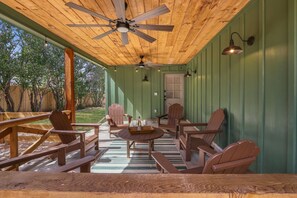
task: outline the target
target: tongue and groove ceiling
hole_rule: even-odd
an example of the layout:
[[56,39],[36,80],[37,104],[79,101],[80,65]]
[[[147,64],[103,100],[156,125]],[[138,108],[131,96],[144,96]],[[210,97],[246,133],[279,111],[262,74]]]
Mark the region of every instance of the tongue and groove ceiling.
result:
[[145,12],[164,4],[170,9],[169,13],[141,22],[143,24],[174,25],[173,32],[167,32],[147,30],[140,30],[157,39],[154,43],[150,43],[140,38],[133,34],[128,33],[129,45],[122,45],[121,36],[119,32],[115,32],[99,40],[91,39],[94,37],[110,30],[110,27],[90,27],[84,28],[72,27],[66,26],[71,23],[80,24],[108,24],[107,22],[99,18],[94,17],[86,13],[68,7],[64,3],[72,2],[93,11],[113,19],[117,18],[114,6],[112,0],[7,0],[0,0],[3,3],[32,20],[83,51],[109,66],[120,65],[129,65],[138,63],[140,60],[139,56],[144,55],[144,61],[149,61],[158,64],[186,64],[244,7],[250,0],[126,0],[128,6],[126,12],[126,18],[131,19]]

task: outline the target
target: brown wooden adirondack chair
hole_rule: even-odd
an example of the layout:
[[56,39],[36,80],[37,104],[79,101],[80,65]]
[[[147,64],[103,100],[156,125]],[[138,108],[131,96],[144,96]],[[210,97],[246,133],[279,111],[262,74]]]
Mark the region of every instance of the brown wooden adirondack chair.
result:
[[[71,123],[66,114],[66,113],[58,111],[53,111],[49,117],[49,119],[53,125],[54,129],[51,130],[51,133],[57,133],[60,138],[62,143],[68,145],[66,152],[69,152],[80,149],[80,154],[81,158],[85,156],[87,151],[90,149],[95,146],[95,150],[99,150],[99,141],[98,137],[99,133],[99,128],[100,124],[75,123]],[[88,131],[80,131],[74,130],[72,126],[94,127],[95,132],[94,135],[93,135],[86,137],[86,132]],[[79,138],[76,137],[79,136]]]
[[[180,145],[180,149],[185,149],[186,161],[190,161],[191,159],[191,150],[196,150],[198,146],[207,146],[211,147],[211,143],[212,143],[216,135],[216,134],[220,132],[221,125],[222,125],[225,118],[224,112],[223,109],[219,109],[212,113],[211,117],[208,122],[209,123],[182,123],[179,125],[180,131],[180,135],[179,139]],[[200,131],[194,130],[196,131],[185,131],[184,128],[188,126],[205,126],[205,129]]]
[[[176,103],[169,106],[168,114],[165,114],[157,117],[158,119],[158,127],[164,130],[175,133],[176,137],[177,140],[178,136],[178,127],[183,116],[183,106],[182,106],[179,104]],[[164,116],[168,116],[168,120],[167,124],[161,124],[161,118],[166,117]]]
[[205,166],[198,167],[179,171],[174,167],[168,159],[164,157],[161,153],[157,152],[152,154],[157,166],[158,170],[162,173],[166,172],[171,173],[203,174],[242,174],[247,173],[250,165],[255,161],[258,154],[260,150],[255,143],[249,140],[241,140],[226,147],[222,152],[212,155],[206,162]]
[[95,160],[95,156],[87,156],[83,158],[75,160],[71,162],[66,164],[66,149],[69,145],[62,144],[60,145],[48,148],[38,152],[35,152],[26,154],[16,157],[1,161],[0,164],[0,170],[12,166],[17,165],[17,166],[32,160],[47,156],[53,154],[57,154],[58,156],[58,167],[51,168],[46,172],[67,172],[76,168],[80,167],[80,172],[90,172],[91,162]]
[[[112,104],[108,109],[108,115],[106,115],[106,120],[107,120],[110,127],[109,133],[110,131],[110,138],[112,133],[114,135],[118,133],[120,129],[127,128],[131,122],[132,116],[129,115],[124,113],[124,109],[121,105],[117,104]],[[124,124],[124,120],[125,116],[128,120],[128,124]]]

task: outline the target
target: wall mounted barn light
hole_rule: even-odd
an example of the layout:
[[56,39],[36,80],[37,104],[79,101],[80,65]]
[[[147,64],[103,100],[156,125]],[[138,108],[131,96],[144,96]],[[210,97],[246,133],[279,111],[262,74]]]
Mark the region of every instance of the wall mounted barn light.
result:
[[115,66],[114,68],[114,72],[117,72],[117,68]]
[[222,52],[222,55],[226,55],[239,54],[243,52],[242,48],[238,46],[236,46],[234,45],[234,41],[232,37],[233,37],[234,34],[238,35],[240,39],[242,42],[246,42],[249,46],[253,45],[254,41],[255,41],[255,37],[254,36],[250,36],[247,40],[242,39],[242,38],[238,32],[232,32],[230,40],[229,46],[225,48]]
[[145,73],[145,75],[142,81],[144,82],[148,82],[149,80],[148,81],[148,77]]
[[190,69],[189,68],[184,76],[185,77],[191,77],[192,76],[191,72],[192,73],[196,74],[197,70],[196,72],[196,68],[195,70]]

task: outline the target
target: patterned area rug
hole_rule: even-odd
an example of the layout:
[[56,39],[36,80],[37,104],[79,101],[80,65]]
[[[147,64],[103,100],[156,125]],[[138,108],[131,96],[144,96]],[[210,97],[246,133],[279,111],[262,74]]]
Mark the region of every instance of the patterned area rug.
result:
[[[126,141],[119,138],[115,138],[107,150],[100,159],[96,161],[92,167],[91,172],[94,173],[130,173],[147,174],[160,173],[156,168],[154,159],[148,159],[148,144],[144,143],[137,143],[135,148],[140,148],[147,149],[144,151],[131,151],[130,158],[127,158]],[[155,140],[154,146],[156,151],[163,153],[176,168],[180,170],[186,169],[186,165],[184,163],[173,139],[170,135],[164,133],[164,136],[160,138]]]

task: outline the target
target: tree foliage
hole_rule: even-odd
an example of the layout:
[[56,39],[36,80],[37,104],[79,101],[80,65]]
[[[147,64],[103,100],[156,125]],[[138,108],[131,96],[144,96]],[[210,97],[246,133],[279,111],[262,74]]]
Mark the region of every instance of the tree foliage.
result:
[[[3,97],[4,99],[7,107],[6,111],[14,111],[14,107],[15,105],[13,100],[11,96],[11,91],[12,93],[11,87],[14,78],[17,71],[17,67],[14,66],[17,65],[18,61],[19,50],[18,49],[18,45],[20,41],[17,30],[12,26],[6,23],[0,23],[0,68],[1,72],[0,79],[0,89],[2,92],[3,96],[1,96],[0,101]],[[0,111],[4,111],[3,107],[0,106]]]
[[[5,100],[6,108],[2,107],[0,103],[0,111],[20,111],[25,91],[26,91],[30,100],[31,111],[35,112],[41,110],[42,102],[45,95],[50,92],[52,93],[56,104],[56,109],[63,110],[65,105],[64,81],[65,83],[64,64],[64,54],[63,50],[51,44],[45,47],[44,40],[36,37],[22,30],[16,28],[7,23],[0,21],[0,101]],[[79,109],[87,105],[85,99],[91,98],[95,106],[100,106],[104,92],[104,70],[100,67],[89,62],[79,57],[75,57],[75,90],[76,104]],[[15,102],[11,95],[14,90],[12,88],[14,84],[20,86],[20,97]]]

